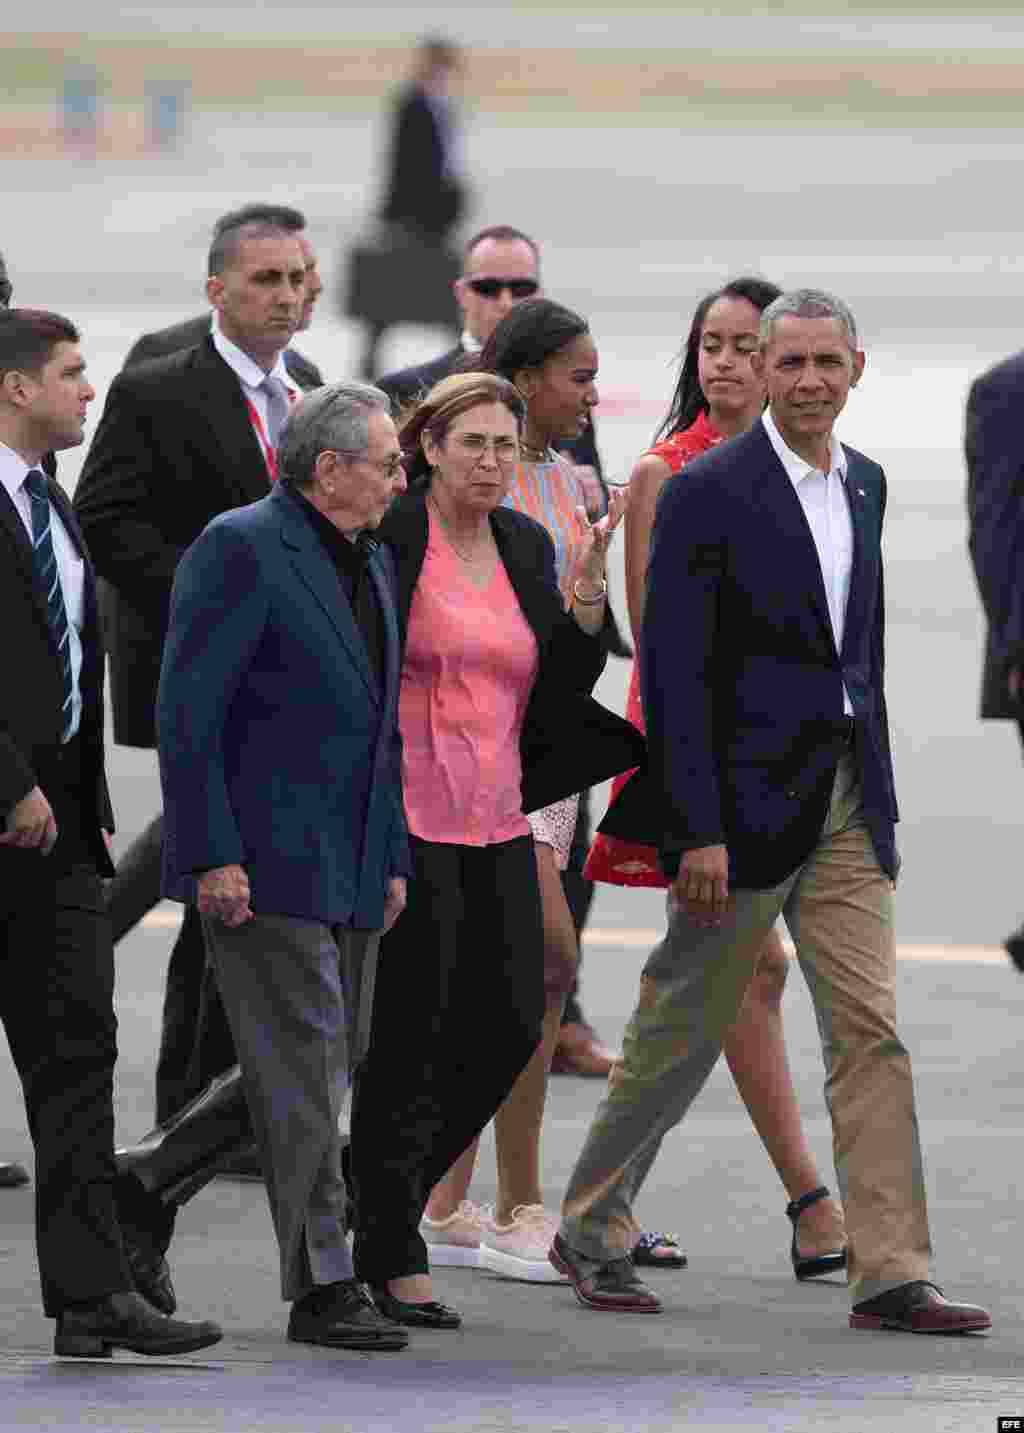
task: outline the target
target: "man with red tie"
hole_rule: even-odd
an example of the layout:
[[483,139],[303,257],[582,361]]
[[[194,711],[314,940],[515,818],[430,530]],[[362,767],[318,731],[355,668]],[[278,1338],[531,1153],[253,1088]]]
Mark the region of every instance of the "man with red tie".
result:
[[[75,509],[112,600],[107,616],[116,740],[124,744],[155,749],[155,704],[173,576],[182,554],[217,514],[265,497],[276,478],[276,434],[301,387],[282,354],[302,321],[307,279],[301,242],[293,231],[271,222],[249,222],[217,230],[209,253],[207,295],[214,313],[210,332],[192,348],[125,369],[114,380],[76,492]],[[221,1022],[222,1038],[194,1049],[205,958],[198,919],[190,912],[170,958],[156,1096],[156,1119],[164,1122],[215,1075],[235,1061],[228,1034]]]

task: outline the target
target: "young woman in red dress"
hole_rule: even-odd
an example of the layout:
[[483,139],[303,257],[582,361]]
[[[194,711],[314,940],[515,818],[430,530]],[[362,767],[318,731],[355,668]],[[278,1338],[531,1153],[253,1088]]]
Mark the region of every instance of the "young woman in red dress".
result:
[[[669,412],[653,448],[639,459],[632,475],[625,524],[625,559],[628,609],[636,650],[643,618],[645,573],[656,502],[666,481],[685,481],[684,465],[706,449],[747,430],[760,418],[766,396],[750,361],[758,347],[760,313],[782,291],[763,280],[743,277],[707,296],[697,307],[686,344],[683,366]],[[764,948],[741,1014],[722,1046],[734,1081],[790,1199],[787,1212],[793,1226],[791,1257],[798,1279],[837,1271],[846,1265],[843,1213],[822,1184],[804,1134],[785,1050],[781,1003],[789,962],[778,933],[774,931]],[[627,886],[668,887],[654,848],[634,845],[598,834],[584,872],[588,879]],[[626,716],[643,731],[639,674],[634,662]],[[628,774],[616,780],[612,798],[629,778]],[[662,1262],[644,1258],[640,1248],[634,1254],[635,1262]]]

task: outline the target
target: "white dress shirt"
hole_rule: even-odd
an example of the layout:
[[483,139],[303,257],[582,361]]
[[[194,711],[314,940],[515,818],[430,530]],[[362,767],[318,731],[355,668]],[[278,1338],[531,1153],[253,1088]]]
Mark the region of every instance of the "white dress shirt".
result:
[[[82,711],[81,674],[83,662],[82,634],[85,615],[85,563],[64,525],[56,507],[51,501],[51,536],[68,622],[72,683],[72,706],[68,739],[76,734],[80,725]],[[17,453],[0,442],[0,482],[13,503],[24,525],[31,546],[34,541],[31,499],[24,486],[29,471],[42,471],[40,464],[30,465]]]
[[[853,535],[852,520],[845,485],[847,462],[843,447],[833,435],[830,440],[829,470],[827,474],[811,465],[787,446],[769,412],[765,409],[762,420],[767,435],[793,486],[807,519],[816,549],[823,581],[836,651],[841,654],[851,579],[853,555]],[[853,715],[853,707],[844,683],[843,688],[843,715]]]
[[248,355],[222,333],[215,312],[211,327],[211,335],[215,349],[239,379],[244,395],[254,406],[262,424],[264,434],[269,434],[268,398],[261,386],[267,377],[275,378],[285,385],[292,403],[299,396],[300,390],[288,373],[284,361],[284,350],[280,353],[272,370],[268,374]]

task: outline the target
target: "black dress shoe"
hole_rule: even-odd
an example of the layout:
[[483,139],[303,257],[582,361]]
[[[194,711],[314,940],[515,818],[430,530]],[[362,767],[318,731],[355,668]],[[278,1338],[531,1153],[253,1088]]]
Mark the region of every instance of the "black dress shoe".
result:
[[155,1308],[165,1316],[173,1315],[178,1306],[167,1260],[162,1253],[143,1241],[137,1241],[122,1229],[124,1251],[136,1290]]
[[193,1352],[217,1344],[222,1339],[222,1329],[212,1321],[188,1322],[170,1319],[159,1313],[136,1291],[112,1293],[86,1307],[67,1309],[58,1317],[54,1348],[56,1355],[77,1357],[110,1357],[114,1348],[122,1348],[142,1355],[169,1356]]
[[1013,963],[1018,970],[1024,972],[1024,924],[1007,937],[1004,946]]
[[402,1328],[379,1312],[365,1286],[354,1278],[315,1288],[292,1305],[287,1334],[289,1341],[362,1351],[400,1351],[408,1345],[408,1336]]
[[30,1177],[27,1171],[22,1165],[12,1162],[2,1162],[0,1166],[0,1188],[12,1188],[24,1186],[30,1182]]
[[401,1325],[446,1330],[452,1330],[460,1328],[463,1320],[457,1311],[441,1302],[433,1301],[418,1303],[400,1300],[392,1295],[384,1288],[374,1287],[373,1292],[374,1301],[383,1315]]
[[847,1251],[845,1247],[820,1254],[804,1256],[800,1253],[797,1241],[797,1225],[800,1215],[808,1208],[822,1199],[829,1197],[829,1190],[822,1186],[789,1203],[786,1208],[786,1215],[790,1220],[793,1228],[790,1254],[795,1276],[800,1281],[842,1271],[847,1267]]
[[927,1281],[912,1281],[854,1306],[849,1318],[850,1328],[906,1332],[922,1334],[962,1334],[985,1331],[991,1327],[991,1317],[982,1307],[970,1304],[956,1304],[946,1299],[939,1287]]
[[596,1310],[643,1314],[656,1314],[662,1311],[661,1301],[636,1275],[632,1260],[628,1256],[602,1264],[581,1255],[566,1244],[560,1234],[556,1234],[548,1255],[550,1263],[570,1280],[578,1300],[586,1307]]

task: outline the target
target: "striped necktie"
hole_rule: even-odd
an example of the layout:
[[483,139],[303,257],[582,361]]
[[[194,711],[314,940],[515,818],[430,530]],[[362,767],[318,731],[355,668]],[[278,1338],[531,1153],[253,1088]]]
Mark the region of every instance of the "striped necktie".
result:
[[290,399],[288,389],[280,379],[269,374],[260,385],[261,390],[267,395],[268,415],[268,434],[270,443],[276,454],[279,443],[281,430],[290,412]]
[[62,741],[67,741],[71,730],[73,702],[73,682],[69,625],[52,538],[51,522],[52,514],[46,478],[42,472],[33,469],[26,477],[24,486],[31,500],[33,552],[36,573],[46,604],[48,620],[60,661],[63,685],[62,728]]

